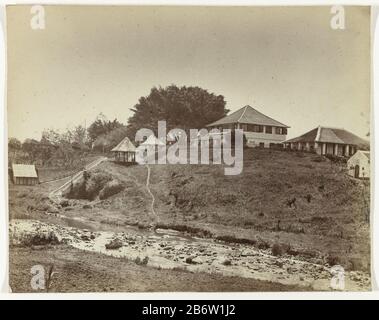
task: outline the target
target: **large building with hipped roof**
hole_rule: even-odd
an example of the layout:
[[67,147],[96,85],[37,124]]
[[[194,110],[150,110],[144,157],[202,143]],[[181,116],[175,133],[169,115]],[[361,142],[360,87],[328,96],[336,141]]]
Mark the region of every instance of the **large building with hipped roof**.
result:
[[253,147],[263,147],[267,148],[272,147],[283,147],[282,142],[285,141],[289,126],[286,125],[262,113],[248,105],[208,125],[207,128],[211,129],[215,128],[221,131],[224,129],[243,129],[246,140],[248,146]]

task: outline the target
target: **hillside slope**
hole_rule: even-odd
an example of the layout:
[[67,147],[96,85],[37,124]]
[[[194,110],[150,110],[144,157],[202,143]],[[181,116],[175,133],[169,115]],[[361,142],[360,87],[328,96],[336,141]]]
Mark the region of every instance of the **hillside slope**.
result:
[[[137,225],[141,228],[155,226],[189,232],[198,236],[211,237],[230,242],[245,242],[264,249],[271,248],[274,255],[287,254],[311,261],[332,265],[339,264],[350,270],[370,270],[370,249],[369,226],[367,219],[370,201],[369,183],[351,178],[346,173],[345,165],[338,164],[314,154],[269,150],[249,149],[244,152],[244,168],[242,174],[235,176],[225,176],[222,165],[150,165],[149,193],[146,184],[148,171],[146,166],[124,166],[109,162],[101,164],[94,172],[106,173],[123,184],[124,190],[104,200],[95,199],[94,201],[71,199],[65,207],[53,209],[62,212],[67,216],[74,215],[83,217],[110,225]],[[152,194],[154,198],[154,211],[152,207]]]

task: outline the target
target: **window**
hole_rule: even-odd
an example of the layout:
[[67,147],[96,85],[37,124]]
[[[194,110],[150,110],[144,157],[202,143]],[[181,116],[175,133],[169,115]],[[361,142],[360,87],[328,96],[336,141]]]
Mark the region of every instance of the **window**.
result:
[[287,128],[277,127],[275,129],[275,133],[281,135],[286,135],[287,133]]
[[248,125],[246,124],[241,124],[240,127],[242,129],[245,131],[248,131]]
[[253,125],[252,130],[254,132],[263,132],[263,126],[259,125]]
[[265,132],[271,134],[272,132],[272,126],[266,126],[266,128]]
[[262,148],[264,148],[264,143],[259,143],[259,147]]

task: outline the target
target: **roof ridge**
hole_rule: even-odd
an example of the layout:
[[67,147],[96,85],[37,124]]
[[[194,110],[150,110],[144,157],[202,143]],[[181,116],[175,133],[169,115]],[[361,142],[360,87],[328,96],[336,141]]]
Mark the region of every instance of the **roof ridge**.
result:
[[[316,136],[315,141],[319,141],[321,134],[321,126],[319,125],[317,129],[317,133]],[[312,130],[314,130],[313,128]]]
[[274,121],[279,123],[284,126],[290,128],[290,127],[281,122],[278,121],[269,116],[268,116],[265,114],[264,114],[258,110],[254,108],[249,105],[245,106],[248,107],[249,107],[258,113]]
[[239,122],[244,115],[246,111],[246,110],[248,107],[253,108],[251,106],[247,105],[244,107],[244,111],[243,112],[237,121],[238,124]]
[[345,130],[346,132],[346,129],[341,127],[333,127],[321,126],[321,125],[318,127],[326,129],[330,129]]

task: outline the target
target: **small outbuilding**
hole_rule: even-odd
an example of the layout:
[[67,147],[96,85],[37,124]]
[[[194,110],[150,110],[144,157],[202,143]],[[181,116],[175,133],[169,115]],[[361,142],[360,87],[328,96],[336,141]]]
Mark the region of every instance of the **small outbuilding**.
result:
[[39,179],[35,165],[21,164],[12,164],[12,173],[13,183],[17,185],[35,185],[39,183]]
[[370,151],[368,151],[358,150],[353,156],[348,159],[347,163],[348,171],[349,175],[354,177],[357,178],[362,178],[362,179],[371,177],[370,176]]
[[111,152],[113,152],[115,157],[115,161],[121,163],[134,163],[135,161],[136,148],[133,143],[132,143],[128,137],[125,137],[118,145],[111,150]]

